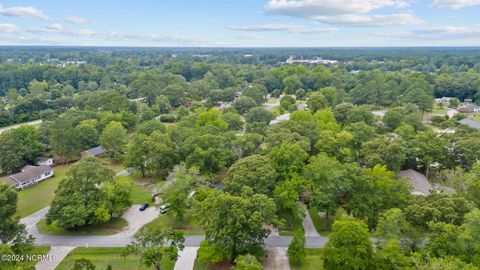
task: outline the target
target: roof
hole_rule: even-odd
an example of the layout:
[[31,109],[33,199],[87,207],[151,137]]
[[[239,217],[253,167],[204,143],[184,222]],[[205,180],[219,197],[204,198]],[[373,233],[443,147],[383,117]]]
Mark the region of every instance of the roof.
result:
[[399,177],[408,179],[409,184],[412,188],[411,193],[415,195],[420,195],[425,196],[430,195],[430,194],[433,189],[432,185],[430,183],[426,177],[426,176],[412,169],[408,169],[410,170],[404,170],[399,172],[397,175]]
[[463,119],[458,122],[461,124],[463,124],[468,126],[472,128],[479,129],[480,129],[480,122],[475,121],[470,119]]
[[22,170],[22,172],[12,175],[8,176],[9,181],[15,184],[20,183],[24,183],[29,181],[35,178],[40,176],[45,173],[53,170],[51,167],[47,166],[36,166],[26,165]]
[[47,157],[39,157],[35,160],[38,162],[45,162],[52,159],[53,158]]
[[105,152],[102,146],[98,146],[84,151],[85,153],[90,154],[94,156],[100,155],[104,153]]

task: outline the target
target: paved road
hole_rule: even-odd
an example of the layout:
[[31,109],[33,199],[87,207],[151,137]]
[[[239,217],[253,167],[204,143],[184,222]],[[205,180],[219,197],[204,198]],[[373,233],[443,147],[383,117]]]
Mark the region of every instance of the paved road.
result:
[[268,250],[267,257],[264,263],[264,269],[267,270],[290,270],[289,260],[288,257],[287,252],[287,248],[273,247],[266,249]]
[[193,269],[194,263],[197,256],[197,253],[198,247],[186,247],[179,253],[179,257],[177,260],[175,264],[174,270],[182,270]]
[[68,247],[52,246],[48,254],[48,260],[38,262],[35,267],[36,270],[51,270],[56,268],[61,262],[75,247]]
[[310,215],[309,212],[305,206],[303,206],[305,211],[305,215],[302,221],[302,223],[306,237],[320,237],[314,225]]

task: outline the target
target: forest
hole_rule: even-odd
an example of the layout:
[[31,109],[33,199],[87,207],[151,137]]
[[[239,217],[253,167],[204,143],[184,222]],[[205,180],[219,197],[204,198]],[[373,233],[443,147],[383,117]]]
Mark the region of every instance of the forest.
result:
[[[38,125],[25,125],[0,131],[0,166],[3,176],[17,172],[44,156],[52,157],[59,166],[72,166],[52,199],[46,221],[66,229],[79,228],[107,222],[132,205],[131,182],[119,180],[94,157],[81,158],[80,152],[100,145],[109,159],[135,171],[139,179],[154,179],[160,186],[174,178],[176,182],[166,188],[164,200],[170,204],[168,215],[202,231],[205,237],[198,252],[197,261],[209,270],[223,264],[240,269],[260,269],[265,255],[265,241],[274,229],[293,238],[288,247],[288,258],[293,269],[322,269],[306,267],[312,257],[319,258],[324,269],[480,269],[480,129],[464,124],[465,120],[479,123],[480,113],[480,48],[344,48],[307,49],[112,48],[4,47],[0,53],[0,128],[41,119]],[[166,258],[177,258],[185,240],[180,227],[173,234],[163,226],[146,227],[128,248],[127,256],[140,253],[144,265],[159,268]],[[0,231],[2,248],[12,253],[26,249],[34,243],[16,216],[17,191],[0,183]],[[317,233],[330,239],[322,249],[310,248],[301,224],[306,215],[311,216]],[[290,56],[296,59],[326,59],[339,61],[335,64],[285,63]],[[421,175],[429,186],[420,196],[417,192],[416,179],[405,176],[405,172]],[[144,252],[153,243],[160,244],[156,254]]]

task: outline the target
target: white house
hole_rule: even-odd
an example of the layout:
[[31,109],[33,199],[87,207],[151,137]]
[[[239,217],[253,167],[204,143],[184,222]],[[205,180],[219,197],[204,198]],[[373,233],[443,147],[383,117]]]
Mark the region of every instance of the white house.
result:
[[53,165],[54,161],[53,158],[47,157],[38,157],[36,161],[36,165],[39,166],[49,166]]
[[23,189],[29,186],[34,185],[39,182],[53,176],[54,171],[51,167],[42,165],[43,166],[36,166],[28,165],[23,168],[21,172],[13,175],[8,176],[7,180],[8,179],[13,186],[18,189]]

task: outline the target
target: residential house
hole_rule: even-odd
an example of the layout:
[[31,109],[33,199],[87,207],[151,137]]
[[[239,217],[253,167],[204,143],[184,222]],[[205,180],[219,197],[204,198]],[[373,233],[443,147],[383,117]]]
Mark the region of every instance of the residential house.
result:
[[96,156],[95,157],[103,155],[105,152],[102,146],[98,146],[84,151],[80,153],[82,157],[92,156]]
[[477,105],[468,104],[470,105],[465,105],[458,108],[458,111],[462,113],[471,113],[480,112],[480,106],[475,106]]
[[11,184],[15,186],[15,188],[19,189],[23,189],[30,186],[34,185],[39,182],[48,178],[52,177],[55,171],[51,167],[43,165],[41,166],[36,166],[28,165],[21,169],[23,170],[19,173],[11,175],[7,178]]
[[437,103],[442,103],[447,105],[449,104],[451,99],[453,99],[453,97],[444,97],[440,98],[436,98],[435,101]]
[[400,171],[397,175],[397,177],[407,179],[412,189],[411,190],[411,194],[414,195],[422,196],[426,196],[430,195],[433,190],[432,186],[426,177],[426,176],[412,169],[408,169],[410,170],[406,170]]
[[54,162],[54,159],[49,157],[38,157],[36,160],[35,164],[38,166],[52,166]]

